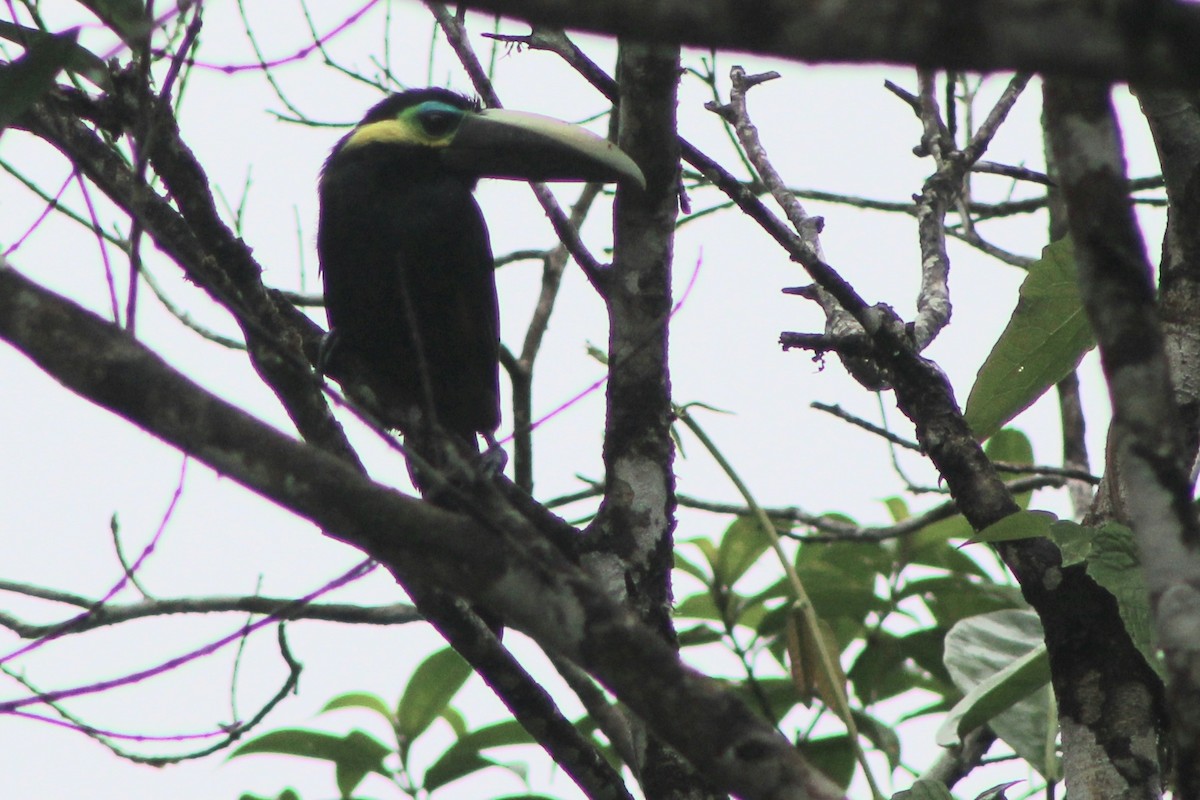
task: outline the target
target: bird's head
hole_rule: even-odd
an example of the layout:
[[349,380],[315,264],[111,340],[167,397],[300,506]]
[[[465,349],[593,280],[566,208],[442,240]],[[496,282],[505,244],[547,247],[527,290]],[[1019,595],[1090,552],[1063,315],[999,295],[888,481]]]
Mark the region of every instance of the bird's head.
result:
[[538,181],[629,181],[644,188],[645,180],[636,163],[612,143],[578,126],[540,115],[499,109],[482,109],[479,104],[444,88],[413,89],[390,96],[369,110],[362,121],[335,147],[333,158],[373,145],[403,148],[409,153],[428,153],[442,165],[471,178],[486,177]]

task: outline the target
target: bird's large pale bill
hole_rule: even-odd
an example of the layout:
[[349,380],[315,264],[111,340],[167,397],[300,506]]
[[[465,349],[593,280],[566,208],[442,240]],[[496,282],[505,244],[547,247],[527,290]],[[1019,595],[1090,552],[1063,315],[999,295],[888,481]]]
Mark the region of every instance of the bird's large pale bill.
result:
[[629,181],[644,189],[645,181],[642,171],[630,157],[611,142],[579,126],[541,115],[500,109],[489,109],[466,117],[442,156],[448,165],[488,177],[541,181]]

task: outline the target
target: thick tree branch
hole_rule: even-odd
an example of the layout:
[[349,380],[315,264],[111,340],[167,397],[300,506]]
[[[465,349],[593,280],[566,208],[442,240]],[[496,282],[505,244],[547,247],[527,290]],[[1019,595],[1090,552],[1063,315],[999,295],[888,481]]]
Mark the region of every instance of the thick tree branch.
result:
[[750,4],[740,0],[610,0],[583,4],[568,0],[466,0],[466,6],[537,23],[656,41],[777,56],[809,62],[890,63],[981,72],[1018,71],[1071,74],[1105,79],[1193,87],[1200,86],[1200,6],[1176,0],[1115,0],[1103,3],[1085,3],[1072,0],[976,0],[968,4],[935,0],[767,0]]
[[[245,244],[222,223],[213,203],[205,175],[180,137],[176,121],[163,109],[151,163],[171,189],[180,211],[144,183],[136,181],[123,160],[74,116],[76,112],[107,126],[122,126],[142,103],[155,100],[134,95],[136,88],[129,88],[98,105],[80,94],[51,95],[27,115],[22,124],[60,149],[121,208],[140,220],[162,250],[172,256],[190,278],[235,315],[249,342],[252,362],[283,403],[303,437],[361,471],[361,464],[327,405],[307,362],[316,358],[322,331],[304,315],[262,286],[261,269]],[[469,610],[451,596],[423,584],[417,575],[405,585],[425,615],[497,692],[517,718],[525,722],[568,773],[591,791],[603,793],[603,787],[624,787],[618,777],[556,707],[549,695],[538,685]],[[359,388],[353,380],[346,387],[354,393]]]
[[1176,404],[1182,416],[1188,450],[1193,458],[1200,442],[1200,226],[1195,223],[1200,217],[1200,98],[1195,93],[1159,91],[1136,87],[1136,92],[1155,142],[1166,183],[1169,207],[1159,275],[1160,309]]
[[127,335],[86,310],[33,284],[6,266],[0,265],[0,334],[68,388],[109,409],[229,477],[320,526],[332,536],[357,546],[398,573],[417,571],[427,579],[499,611],[506,621],[589,671],[718,786],[745,798],[838,798],[837,790],[801,760],[789,742],[716,682],[686,667],[660,633],[641,623],[535,531],[493,528],[370,482],[351,467],[323,452],[290,439],[202,390]]
[[[1200,796],[1200,644],[1193,633],[1200,622],[1200,529],[1191,502],[1190,461],[1180,416],[1174,398],[1150,269],[1128,196],[1122,142],[1106,84],[1058,79],[1045,83],[1047,128],[1060,172],[1078,269],[1081,295],[1099,347],[1113,407],[1108,480],[1118,516],[1128,519],[1134,528],[1155,621],[1157,645],[1164,651],[1169,676],[1167,705],[1176,752],[1178,795],[1191,798]],[[1156,722],[1143,703],[1136,706],[1115,693],[1096,703],[1121,704],[1127,736],[1131,717],[1152,733]],[[1064,741],[1070,735],[1069,726],[1088,725],[1081,739],[1095,734],[1097,719],[1090,708],[1063,708]],[[1162,781],[1159,772],[1144,771],[1134,776],[1114,762],[1114,780]],[[1153,738],[1143,737],[1143,744],[1130,755],[1150,765],[1156,763]],[[1095,780],[1094,764],[1080,764],[1080,780]]]

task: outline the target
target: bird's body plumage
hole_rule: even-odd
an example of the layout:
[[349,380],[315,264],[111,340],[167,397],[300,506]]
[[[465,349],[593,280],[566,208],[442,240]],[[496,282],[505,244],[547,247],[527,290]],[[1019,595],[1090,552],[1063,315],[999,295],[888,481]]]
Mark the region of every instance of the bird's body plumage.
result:
[[321,174],[318,243],[327,312],[334,343],[328,357],[334,367],[342,354],[354,354],[384,409],[401,408],[401,427],[415,409],[423,426],[432,423],[469,441],[494,433],[499,423],[499,325],[492,256],[487,228],[471,192],[480,176],[536,180],[628,180],[645,185],[640,169],[614,145],[580,128],[537,115],[481,108],[470,100],[442,88],[408,90],[379,102],[333,149]]
[[499,331],[492,254],[484,218],[472,195],[474,179],[450,173],[429,162],[426,154],[384,143],[371,143],[332,156],[321,181],[322,204],[318,238],[329,323],[339,337],[337,347],[349,349],[363,359],[380,391],[390,399],[416,406],[450,431],[466,437],[493,432],[499,425],[498,349]]

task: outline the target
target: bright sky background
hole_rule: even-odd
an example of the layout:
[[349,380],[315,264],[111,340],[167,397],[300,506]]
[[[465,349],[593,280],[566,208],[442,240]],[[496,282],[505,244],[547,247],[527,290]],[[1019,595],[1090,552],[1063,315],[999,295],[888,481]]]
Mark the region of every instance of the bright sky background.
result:
[[[776,342],[780,330],[819,331],[824,323],[814,306],[778,291],[808,280],[751,222],[730,211],[684,227],[675,245],[677,292],[695,276],[694,288],[672,324],[672,380],[676,402],[701,401],[732,413],[697,415],[764,504],[846,512],[864,522],[887,522],[882,500],[902,489],[880,441],[807,407],[818,399],[877,420],[877,400],[852,382],[833,358],[822,371],[803,352],[782,353]],[[156,532],[180,477],[181,455],[65,391],[14,350],[0,346],[0,536],[5,552],[0,578],[99,596],[121,578],[108,527],[116,513],[127,552],[136,555]],[[269,112],[285,110],[260,73],[195,70],[188,81],[182,117],[183,134],[232,206],[247,188],[243,234],[275,287],[316,291],[316,174],[340,130],[281,123]],[[901,201],[918,191],[932,164],[911,155],[921,130],[910,109],[882,88],[885,77],[915,90],[915,73],[905,68],[825,68],[721,54],[717,68],[725,94],[729,66],[780,70],[785,76],[750,93],[750,110],[779,171],[795,186]],[[359,560],[360,555],[192,462],[179,506],[139,578],[158,597],[308,593]],[[270,795],[291,784],[307,798],[333,792],[332,769],[323,763],[262,756],[225,762],[219,757],[158,770],[121,761],[78,732],[11,717],[0,723],[3,798],[235,798],[243,789]],[[262,730],[289,725],[384,730],[349,711],[314,719],[324,702],[344,690],[374,691],[392,703],[415,664],[438,646],[437,636],[418,624],[387,630],[307,622],[289,625],[291,649],[305,665],[298,696],[278,707]],[[60,640],[11,664],[44,689],[73,686],[145,668],[233,631],[241,620],[229,615],[140,622]],[[105,729],[153,735],[205,732],[230,718],[231,648],[170,675],[70,704],[78,716]],[[827,219],[822,240],[827,259],[870,300],[889,302],[911,319],[920,272],[915,223],[909,218],[809,202],[805,207]],[[1021,273],[952,241],[954,322],[928,351],[950,376],[961,403],[1015,302]],[[147,344],[208,388],[287,431],[289,422],[240,354],[222,349],[179,325],[143,287],[138,332]],[[604,306],[572,264],[538,366],[534,413],[545,413],[603,375],[584,347],[606,342]],[[105,315],[110,305],[95,240],[74,223],[51,218],[9,257],[21,272]],[[603,396],[598,392],[541,428],[536,439],[536,494],[543,499],[582,489],[576,475],[599,479]],[[499,53],[496,84],[505,105],[573,120],[587,119],[605,107],[598,95],[553,56],[535,52]],[[439,84],[470,92],[470,85],[447,47],[428,57],[433,21],[420,3],[395,3],[390,24],[392,69],[407,85]],[[312,58],[281,67],[274,76],[300,110],[317,121],[351,123],[380,95]],[[552,244],[553,232],[525,186],[486,181],[478,191],[497,253]],[[298,4],[250,2],[250,21],[268,59],[287,57],[311,42]],[[1023,96],[986,158],[1042,169],[1037,86]],[[237,680],[238,713],[248,717],[285,676],[271,633],[264,631],[250,642]],[[255,60],[232,3],[213,3],[206,13],[198,59],[208,64],[247,64]],[[703,109],[708,87],[686,76],[680,89],[680,129],[687,138],[739,173],[718,118]],[[373,75],[382,56],[386,6],[380,4],[328,46],[341,64]],[[506,266],[499,275],[505,341],[518,347],[540,280],[540,264]],[[12,131],[0,139],[0,156],[54,192],[70,172],[61,155],[26,135]],[[232,322],[155,252],[148,267],[175,302],[216,331],[237,334]],[[733,502],[737,494],[695,441],[685,437],[686,457],[677,458],[680,492]],[[7,248],[35,222],[44,205],[5,173],[0,176],[0,248]],[[1041,463],[1059,463],[1057,408],[1051,397],[1020,417]],[[1044,216],[985,225],[984,236],[1021,254],[1037,255],[1045,241]],[[1131,99],[1121,91],[1132,176],[1155,174],[1153,150]],[[1107,406],[1092,356],[1084,368],[1092,459],[1102,453]],[[402,599],[392,580],[379,573],[324,599],[384,605]],[[366,432],[354,430],[377,480],[406,486],[404,465]],[[521,792],[518,780],[493,770],[482,783],[456,783],[437,796],[458,799]],[[497,702],[475,679],[457,704],[473,725],[498,719]],[[0,608],[32,621],[60,620],[61,609],[5,593]],[[681,511],[678,539],[716,535],[728,520]],[[596,253],[610,243],[607,204],[598,204],[584,234]],[[531,776],[532,786],[575,798],[576,787],[544,766]],[[319,2],[313,10],[318,31],[331,31],[349,6]],[[578,38],[589,55],[610,70],[616,47],[597,37]],[[980,198],[1002,200],[1011,188],[1001,177],[976,177]],[[80,40],[100,54],[115,46],[111,37],[93,27]],[[1041,493],[1034,505],[1068,514],[1064,493]],[[1145,214],[1148,249],[1158,253],[1162,220]],[[915,482],[934,484],[931,469],[904,458]],[[691,196],[696,210],[723,200],[711,189]],[[888,421],[904,434],[910,431],[885,395]],[[180,745],[129,744],[134,751],[177,752]],[[394,796],[372,777],[360,788],[369,795]],[[521,655],[537,663],[535,650],[510,633]],[[906,761],[924,767],[935,755],[925,755],[906,750]],[[67,205],[84,209],[76,186],[63,194]],[[470,17],[473,34],[490,30],[490,20]],[[24,694],[16,682],[4,681],[4,698]],[[562,185],[555,192],[568,204],[579,189]],[[698,68],[705,53],[690,51],[684,64]],[[79,19],[50,17],[51,27],[66,28]],[[20,646],[9,634],[0,638],[0,652]],[[1006,80],[991,80],[984,94],[993,98]],[[48,10],[70,12],[73,5],[54,2]],[[127,267],[116,262],[120,292]],[[920,509],[941,498],[911,500]]]

